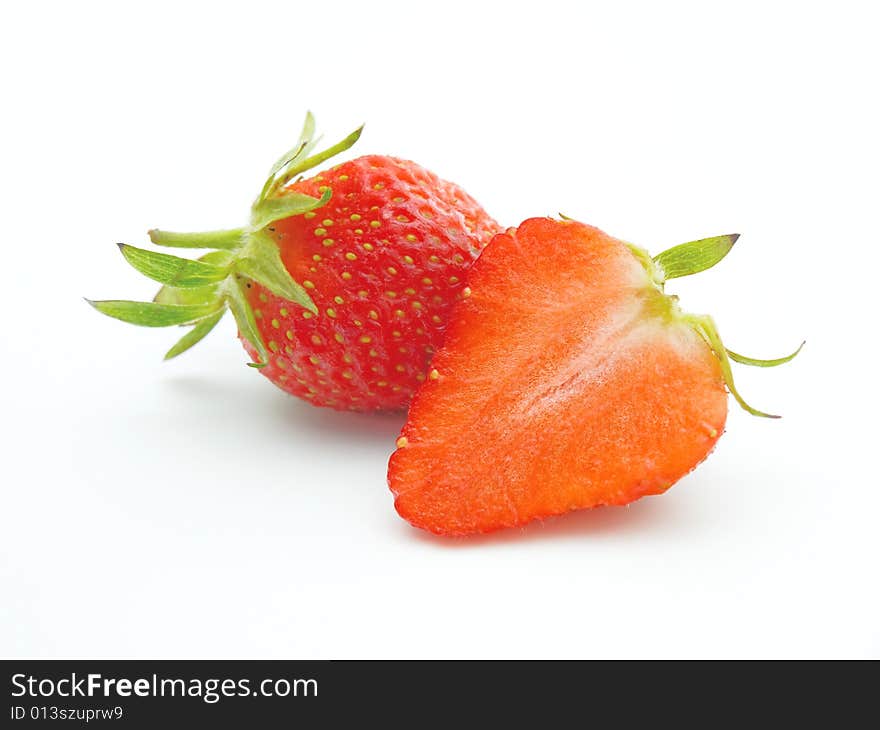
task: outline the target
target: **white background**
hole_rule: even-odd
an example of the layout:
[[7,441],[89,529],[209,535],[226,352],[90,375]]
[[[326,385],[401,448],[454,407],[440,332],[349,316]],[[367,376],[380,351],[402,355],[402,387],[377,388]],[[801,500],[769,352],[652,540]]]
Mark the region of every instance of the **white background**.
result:
[[[0,654],[10,657],[880,657],[878,568],[877,375],[878,51],[870,3],[457,3],[164,3],[7,3],[0,12],[2,243],[2,508],[0,516]],[[113,243],[144,244],[149,227],[198,230],[240,225],[271,161],[290,145],[309,107],[330,140],[368,122],[356,151],[408,156],[463,185],[505,224],[560,211],[656,251],[680,242],[731,231],[744,236],[719,268],[671,287],[690,311],[712,312],[729,347],[759,357],[777,356],[808,340],[799,360],[773,371],[736,369],[741,390],[755,406],[784,414],[781,422],[750,418],[732,403],[728,431],[709,460],[665,495],[479,539],[449,541],[420,534],[396,516],[384,473],[402,419],[324,413],[285,396],[248,367],[229,321],[195,350],[171,364],[160,360],[177,333],[133,328],[95,314],[81,298],[148,298],[155,287],[126,266]]]

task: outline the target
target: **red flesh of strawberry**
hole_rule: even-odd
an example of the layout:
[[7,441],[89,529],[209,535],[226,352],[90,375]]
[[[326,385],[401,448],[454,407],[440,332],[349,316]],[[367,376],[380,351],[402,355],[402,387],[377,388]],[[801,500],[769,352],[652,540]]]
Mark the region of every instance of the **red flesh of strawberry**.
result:
[[399,514],[416,526],[444,535],[486,532],[577,509],[628,503],[646,495],[661,493],[707,457],[725,426],[727,395],[719,361],[704,338],[684,319],[672,298],[663,294],[629,246],[586,225],[543,218],[527,220],[517,229],[496,237],[469,273],[469,295],[454,312],[444,347],[436,354],[428,380],[416,397],[389,468],[389,480]]

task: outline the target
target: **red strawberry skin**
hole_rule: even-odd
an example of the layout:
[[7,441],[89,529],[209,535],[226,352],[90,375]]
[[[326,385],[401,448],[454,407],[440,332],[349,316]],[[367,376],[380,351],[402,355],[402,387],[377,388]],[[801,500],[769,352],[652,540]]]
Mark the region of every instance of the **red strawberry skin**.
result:
[[444,346],[436,354],[429,377],[416,396],[389,467],[389,482],[398,512],[413,525],[443,535],[464,535],[512,527],[579,508],[626,504],[646,495],[662,493],[708,455],[724,428],[728,401],[717,358],[701,336],[678,318],[627,245],[587,225],[538,218],[495,237],[469,273],[470,294],[453,313]]
[[[293,279],[304,286],[319,310],[317,315],[283,300],[255,283],[247,292],[258,326],[272,357],[261,372],[280,388],[315,405],[354,411],[398,410],[406,407],[419,384],[425,380],[428,362],[441,343],[453,305],[460,298],[470,266],[500,227],[466,192],[415,163],[391,157],[372,155],[346,162],[313,177],[290,184],[287,189],[319,197],[327,185],[333,193],[328,204],[312,212],[276,221],[268,230],[280,247],[282,260]],[[256,351],[245,341],[246,350],[256,359]]]

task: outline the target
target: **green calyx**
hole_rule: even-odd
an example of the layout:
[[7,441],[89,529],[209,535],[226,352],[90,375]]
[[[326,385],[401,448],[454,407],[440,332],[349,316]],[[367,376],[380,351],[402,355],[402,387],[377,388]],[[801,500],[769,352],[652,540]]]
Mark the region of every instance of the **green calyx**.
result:
[[724,346],[713,319],[707,315],[694,315],[681,312],[677,305],[677,297],[664,294],[664,285],[667,280],[695,274],[707,270],[718,263],[728,254],[739,237],[738,233],[688,242],[671,248],[653,257],[641,248],[628,244],[633,254],[642,264],[662,297],[654,305],[657,312],[688,324],[704,339],[718,360],[727,389],[741,407],[752,415],[769,418],[780,418],[754,408],[745,401],[735,387],[731,362],[760,367],[774,367],[791,361],[802,349],[804,342],[792,353],[783,357],[765,360],[748,357],[735,353]]
[[297,144],[276,162],[252,207],[249,225],[243,228],[195,233],[181,233],[153,230],[148,233],[153,244],[169,248],[214,249],[195,260],[119,243],[119,248],[125,259],[138,271],[163,285],[151,303],[119,300],[87,301],[103,314],[133,324],[152,327],[191,325],[191,329],[166,353],[166,360],[177,356],[197,343],[213,329],[227,310],[232,312],[241,335],[259,354],[253,367],[264,367],[270,356],[245,293],[256,282],[281,298],[317,314],[317,308],[305,289],[291,277],[282,261],[278,247],[267,229],[277,221],[312,211],[326,205],[333,194],[329,187],[321,188],[321,197],[314,197],[289,190],[286,186],[304,173],[349,148],[359,139],[362,126],[337,144],[317,154],[311,154],[321,138],[315,138],[315,123],[312,114],[308,112]]

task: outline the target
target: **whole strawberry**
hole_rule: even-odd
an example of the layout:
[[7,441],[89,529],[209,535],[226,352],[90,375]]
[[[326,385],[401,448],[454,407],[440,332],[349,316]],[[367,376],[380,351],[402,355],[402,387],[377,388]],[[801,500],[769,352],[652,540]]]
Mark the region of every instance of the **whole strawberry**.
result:
[[254,366],[279,387],[318,406],[352,410],[395,410],[405,407],[416,388],[426,377],[426,366],[442,339],[452,305],[460,296],[468,268],[500,227],[465,191],[414,163],[387,156],[365,155],[305,180],[300,175],[355,144],[361,129],[324,152],[310,156],[315,143],[313,118],[309,113],[298,145],[277,162],[252,208],[251,223],[247,228],[201,233],[150,232],[152,242],[163,246],[216,249],[196,261],[121,245],[122,254],[138,270],[165,285],[152,302],[104,301],[91,302],[101,313],[144,326],[194,325],[165,357],[175,356],[200,341],[229,309]]

